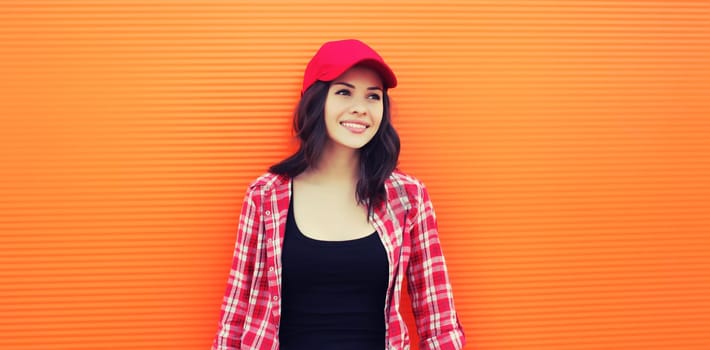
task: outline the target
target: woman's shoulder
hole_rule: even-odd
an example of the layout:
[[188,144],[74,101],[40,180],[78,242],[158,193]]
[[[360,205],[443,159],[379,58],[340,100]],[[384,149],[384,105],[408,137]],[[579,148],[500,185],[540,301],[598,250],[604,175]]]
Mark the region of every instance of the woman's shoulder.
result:
[[288,186],[290,180],[287,176],[273,173],[267,172],[258,177],[249,184],[248,189],[250,192],[259,191],[266,191],[284,186]]
[[401,187],[408,190],[414,190],[418,192],[425,188],[425,186],[423,182],[414,176],[406,173],[398,169],[395,169],[390,176],[386,182],[386,186],[389,185],[395,187]]
[[420,180],[414,176],[406,173],[396,168],[385,183],[385,187],[390,199],[396,197],[405,202],[405,207],[407,207],[425,199],[428,196],[425,194],[427,190],[425,184]]

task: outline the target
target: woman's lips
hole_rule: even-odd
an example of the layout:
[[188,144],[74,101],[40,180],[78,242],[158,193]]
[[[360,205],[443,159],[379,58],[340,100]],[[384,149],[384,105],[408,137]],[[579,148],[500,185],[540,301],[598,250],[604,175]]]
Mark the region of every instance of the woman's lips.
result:
[[353,133],[359,134],[365,132],[369,126],[366,124],[358,122],[344,121],[339,124],[348,130]]

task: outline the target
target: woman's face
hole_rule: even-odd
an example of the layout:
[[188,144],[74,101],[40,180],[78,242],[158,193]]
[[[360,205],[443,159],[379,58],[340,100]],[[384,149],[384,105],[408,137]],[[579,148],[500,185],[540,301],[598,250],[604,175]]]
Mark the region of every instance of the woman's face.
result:
[[353,149],[359,149],[368,143],[374,136],[379,128],[383,115],[383,85],[381,79],[377,73],[369,68],[356,66],[350,69],[331,82],[325,104],[325,123],[330,143]]

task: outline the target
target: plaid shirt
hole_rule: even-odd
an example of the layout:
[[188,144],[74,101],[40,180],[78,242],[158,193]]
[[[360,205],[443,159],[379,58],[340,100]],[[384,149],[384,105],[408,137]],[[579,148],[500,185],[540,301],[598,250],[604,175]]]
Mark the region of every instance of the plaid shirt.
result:
[[[389,283],[385,300],[386,350],[409,350],[408,328],[399,312],[402,284],[406,274],[421,350],[438,349],[461,349],[465,342],[464,333],[455,310],[450,282],[439,242],[435,214],[426,187],[416,179],[396,170],[385,183],[388,200],[369,216],[386,250],[389,262]],[[281,252],[291,193],[291,182],[289,178],[267,173],[252,183],[247,191],[240,217],[233,261],[223,302],[218,331],[213,343],[212,350],[251,349],[279,349],[278,337],[281,314]]]

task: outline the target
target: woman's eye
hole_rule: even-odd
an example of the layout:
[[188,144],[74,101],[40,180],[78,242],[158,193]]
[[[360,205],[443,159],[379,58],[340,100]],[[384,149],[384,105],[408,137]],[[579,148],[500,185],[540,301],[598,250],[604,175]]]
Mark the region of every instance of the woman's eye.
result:
[[346,89],[342,89],[335,92],[336,95],[343,95],[348,96],[350,95],[350,91]]
[[372,94],[368,96],[370,97],[368,98],[375,100],[381,100],[381,96],[377,94]]

